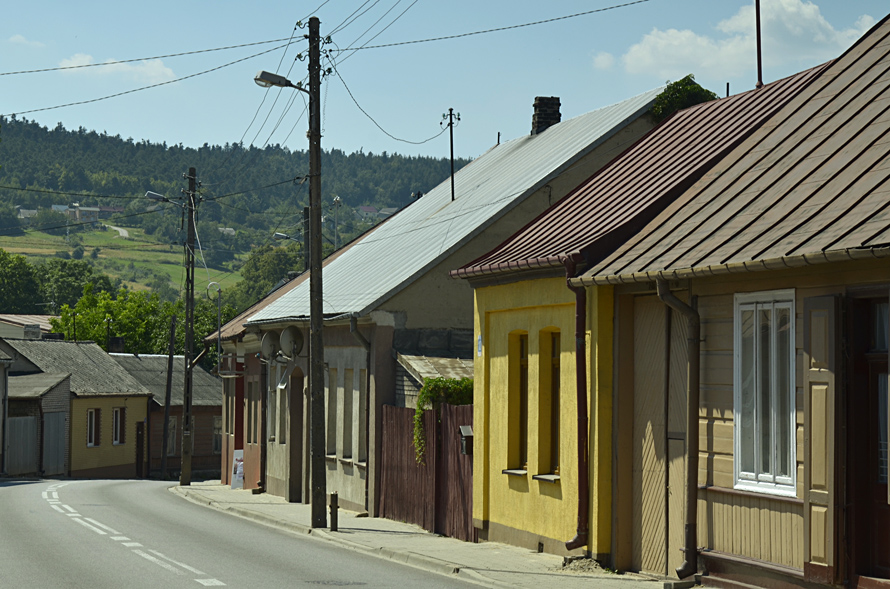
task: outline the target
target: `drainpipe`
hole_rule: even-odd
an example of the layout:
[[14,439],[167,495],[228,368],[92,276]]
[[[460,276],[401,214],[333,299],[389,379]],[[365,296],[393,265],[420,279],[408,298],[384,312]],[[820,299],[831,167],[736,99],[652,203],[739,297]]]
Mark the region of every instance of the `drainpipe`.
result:
[[[370,389],[371,373],[371,344],[358,329],[357,324],[358,313],[353,313],[350,317],[350,332],[354,337],[366,351],[366,393],[365,431],[365,448],[366,454],[369,450],[370,422],[370,403],[371,393]],[[368,501],[369,501],[369,483],[370,477],[366,472],[365,481],[364,508],[370,513]],[[367,455],[364,459],[368,460]]]
[[576,368],[577,422],[578,488],[578,520],[576,537],[564,543],[567,550],[573,550],[586,545],[588,540],[589,498],[588,424],[587,383],[586,348],[586,310],[587,306],[586,286],[575,287],[569,282],[575,275],[577,259],[567,257],[564,261],[568,288],[575,293],[575,346]]
[[675,570],[679,578],[683,579],[696,573],[698,569],[697,526],[697,502],[698,480],[699,437],[700,357],[700,316],[696,310],[679,299],[671,293],[665,280],[659,276],[656,280],[658,297],[664,303],[687,318],[688,322],[688,348],[687,352],[688,364],[687,384],[686,471],[686,502],[684,563]]

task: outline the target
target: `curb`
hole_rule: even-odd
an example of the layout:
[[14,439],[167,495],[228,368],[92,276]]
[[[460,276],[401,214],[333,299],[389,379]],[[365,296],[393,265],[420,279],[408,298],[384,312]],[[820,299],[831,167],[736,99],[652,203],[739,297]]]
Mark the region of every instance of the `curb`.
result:
[[298,533],[336,544],[344,548],[362,552],[380,558],[400,563],[430,572],[451,576],[458,576],[465,581],[488,587],[504,587],[508,585],[487,579],[475,571],[463,570],[459,565],[417,553],[398,551],[386,548],[375,548],[341,538],[324,529],[314,529],[307,525],[290,522],[286,523],[262,513],[245,508],[226,505],[209,499],[199,491],[190,491],[174,485],[169,490],[187,500],[203,506],[279,529]]

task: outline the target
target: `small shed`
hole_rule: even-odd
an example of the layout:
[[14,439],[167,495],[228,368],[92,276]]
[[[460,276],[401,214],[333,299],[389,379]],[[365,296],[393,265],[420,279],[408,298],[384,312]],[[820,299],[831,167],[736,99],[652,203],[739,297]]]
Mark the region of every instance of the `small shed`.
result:
[[7,465],[7,474],[12,475],[34,474],[44,476],[63,476],[69,473],[68,454],[68,445],[70,421],[70,373],[39,373],[8,377],[9,395],[9,461]]

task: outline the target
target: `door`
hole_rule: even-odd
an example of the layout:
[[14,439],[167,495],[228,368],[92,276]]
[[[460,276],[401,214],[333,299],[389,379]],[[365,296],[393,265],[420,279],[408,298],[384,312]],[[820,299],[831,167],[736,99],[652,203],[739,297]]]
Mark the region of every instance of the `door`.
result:
[[38,458],[37,417],[30,416],[26,417],[12,417],[8,419],[8,447],[7,474],[12,475],[38,474]]
[[43,435],[44,439],[43,450],[43,470],[45,476],[65,475],[66,443],[65,429],[67,414],[63,412],[50,412],[43,415]]
[[848,329],[851,350],[848,395],[849,466],[847,488],[852,515],[850,519],[851,561],[854,576],[890,579],[890,507],[888,497],[888,298],[857,299],[851,302]]
[[633,381],[634,400],[633,413],[633,529],[631,569],[667,576],[684,561],[682,552],[685,504],[686,406],[686,332],[686,322],[655,296],[643,296],[634,299],[633,336],[634,340]]

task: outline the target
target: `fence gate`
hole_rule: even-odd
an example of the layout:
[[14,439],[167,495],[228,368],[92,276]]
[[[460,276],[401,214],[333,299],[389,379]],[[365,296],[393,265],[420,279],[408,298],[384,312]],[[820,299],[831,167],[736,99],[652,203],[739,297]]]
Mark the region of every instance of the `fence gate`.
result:
[[44,438],[43,453],[43,468],[45,476],[65,475],[66,447],[66,414],[61,412],[44,413],[44,421],[43,434]]
[[461,455],[460,425],[472,425],[473,405],[459,406],[442,405],[441,420],[437,421],[435,411],[424,412],[426,448],[423,464],[416,463],[413,442],[413,427],[415,409],[383,406],[383,445],[381,457],[382,478],[379,505],[380,514],[387,518],[416,524],[429,531],[467,541],[475,541],[475,531],[472,525],[472,455]]
[[7,474],[12,475],[37,474],[38,468],[37,417],[31,416],[29,417],[16,417],[8,419],[8,445]]

